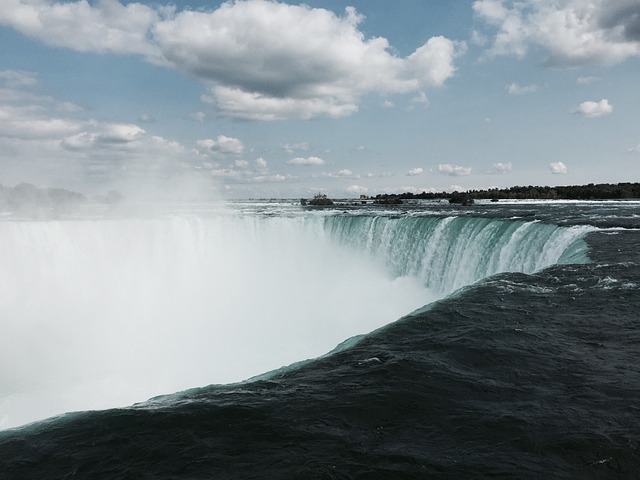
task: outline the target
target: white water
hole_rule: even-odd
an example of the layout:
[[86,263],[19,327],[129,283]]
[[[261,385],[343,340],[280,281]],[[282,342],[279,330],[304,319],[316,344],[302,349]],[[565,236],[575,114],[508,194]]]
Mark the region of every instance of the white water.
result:
[[345,242],[385,260],[388,270],[399,276],[418,277],[425,285],[443,295],[495,273],[509,271],[514,272],[531,273],[556,263],[567,261],[586,261],[586,256],[573,248],[576,241],[593,228],[588,226],[564,228],[535,221],[517,221],[484,217],[459,216],[455,217],[395,216],[354,216],[350,217],[330,217],[327,222],[334,235]]
[[302,218],[219,215],[208,218],[184,215],[147,219],[106,219],[54,221],[0,221],[0,428],[7,428],[68,411],[124,406],[161,394],[197,386],[238,381],[296,361],[321,355],[348,337],[373,330],[436,298],[413,277],[396,278],[364,253],[334,244],[323,231],[321,222],[309,222]]
[[351,336],[372,331],[467,284],[499,271],[531,272],[562,260],[584,231],[531,222],[465,217],[358,216],[244,205],[232,213],[188,210],[172,215],[150,215],[140,218],[98,218],[58,221],[0,220],[0,428],[7,428],[68,411],[125,406],[158,395],[209,384],[236,382],[300,360],[320,356]]

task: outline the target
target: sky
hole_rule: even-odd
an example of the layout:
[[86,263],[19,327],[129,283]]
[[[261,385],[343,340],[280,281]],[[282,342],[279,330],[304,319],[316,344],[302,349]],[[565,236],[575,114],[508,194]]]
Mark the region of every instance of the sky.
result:
[[382,193],[449,191],[525,185],[568,185],[640,181],[640,0],[357,0],[344,2],[335,0],[282,1],[144,0],[1,0],[0,19],[0,184],[11,186],[24,181],[44,187],[63,187],[90,195],[115,189],[130,195],[141,192],[193,196],[214,194],[228,198],[299,198],[324,193],[335,199]]

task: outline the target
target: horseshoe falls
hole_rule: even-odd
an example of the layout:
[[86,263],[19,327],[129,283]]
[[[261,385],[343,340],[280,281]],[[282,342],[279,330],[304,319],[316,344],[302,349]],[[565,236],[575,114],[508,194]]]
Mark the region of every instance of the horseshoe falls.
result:
[[640,466],[636,451],[639,427],[633,404],[639,395],[637,306],[640,302],[638,202],[564,203],[558,202],[481,204],[468,208],[429,202],[398,207],[368,206],[307,209],[288,201],[246,202],[217,205],[174,205],[166,208],[105,211],[95,206],[62,218],[38,219],[5,215],[0,224],[0,469],[14,478],[94,478],[124,471],[140,477],[229,478],[268,476],[279,478],[364,478],[405,478],[445,472],[454,478],[517,477],[524,471],[549,478],[605,478],[610,468],[625,479]]
[[214,383],[236,382],[299,361],[325,354],[345,339],[371,331],[479,279],[501,271],[534,272],[582,249],[583,228],[565,228],[539,222],[457,216],[386,215],[377,211],[352,214],[316,212],[206,212],[204,216],[185,211],[142,218],[90,218],[42,221],[20,220],[1,222],[0,312],[7,334],[2,336],[1,408],[3,428],[69,411],[123,406],[161,394]]

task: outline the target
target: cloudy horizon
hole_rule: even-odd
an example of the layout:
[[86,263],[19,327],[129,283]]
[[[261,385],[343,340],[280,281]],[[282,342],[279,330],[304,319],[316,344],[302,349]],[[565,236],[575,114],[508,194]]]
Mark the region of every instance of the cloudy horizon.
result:
[[456,2],[408,1],[397,4],[392,12],[384,1],[318,0],[304,3],[260,0],[173,2],[105,0],[90,1],[6,0],[0,19],[0,146],[1,184],[10,185],[23,181],[92,193],[151,184],[170,189],[193,183],[231,198],[298,197],[320,192],[339,197],[369,194],[474,189],[520,185],[560,185],[640,181],[640,140],[637,75],[640,52],[640,0],[566,0],[474,0]]

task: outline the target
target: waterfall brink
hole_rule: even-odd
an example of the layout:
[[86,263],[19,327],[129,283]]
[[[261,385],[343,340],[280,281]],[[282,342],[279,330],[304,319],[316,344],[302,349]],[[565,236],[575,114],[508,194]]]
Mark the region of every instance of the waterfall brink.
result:
[[0,226],[0,428],[6,428],[67,411],[128,405],[155,395],[208,384],[238,381],[299,360],[320,356],[345,339],[378,328],[462,286],[501,270],[530,272],[562,260],[572,250],[579,258],[581,231],[537,223],[487,219],[326,215],[273,216],[259,215],[197,215],[183,214],[141,219],[119,218],[53,221],[1,221]]
[[427,287],[441,294],[446,294],[493,274],[506,271],[528,273],[559,263],[587,263],[586,245],[581,239],[590,227],[565,228],[539,222],[470,217],[445,217],[405,216],[401,217],[369,216],[338,216],[325,218],[327,228],[341,243],[369,253],[383,261],[387,269],[396,276],[410,276],[418,278]]

